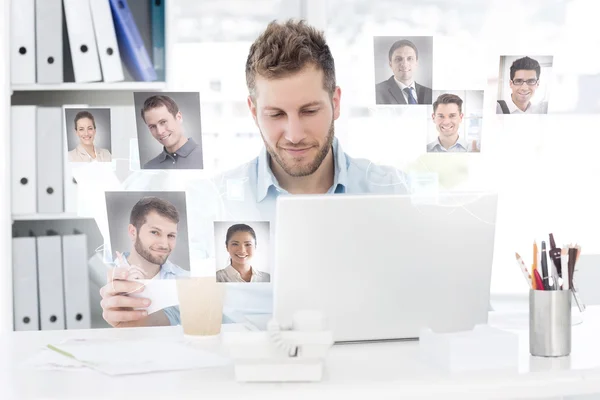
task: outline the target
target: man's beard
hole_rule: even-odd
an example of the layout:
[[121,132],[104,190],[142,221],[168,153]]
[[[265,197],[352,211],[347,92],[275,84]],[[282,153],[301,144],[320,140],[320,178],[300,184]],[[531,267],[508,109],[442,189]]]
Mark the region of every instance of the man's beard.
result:
[[153,264],[159,265],[163,265],[169,257],[170,253],[163,256],[156,256],[152,255],[149,250],[144,247],[138,236],[135,242],[134,247],[138,254],[147,261]]
[[262,130],[261,133],[265,146],[269,154],[287,174],[293,177],[302,177],[312,175],[320,166],[327,155],[332,145],[334,136],[334,121],[332,120],[325,142],[322,147],[318,149],[318,153],[312,162],[305,166],[293,165],[288,164],[278,153],[276,149],[272,148],[264,139],[264,135],[262,135]]

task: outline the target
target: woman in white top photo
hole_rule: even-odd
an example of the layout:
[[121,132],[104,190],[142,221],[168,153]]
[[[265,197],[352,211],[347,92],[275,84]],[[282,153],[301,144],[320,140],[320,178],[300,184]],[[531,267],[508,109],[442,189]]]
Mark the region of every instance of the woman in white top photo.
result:
[[258,270],[252,266],[252,261],[257,243],[256,234],[253,228],[245,224],[234,224],[227,230],[225,244],[230,257],[230,261],[228,266],[216,272],[216,278],[217,282],[270,282],[270,274]]
[[68,152],[68,157],[70,162],[111,162],[111,153],[106,149],[97,147],[93,144],[96,136],[96,125],[94,117],[89,111],[81,111],[76,114],[74,121],[75,127],[75,132],[79,140],[79,143],[76,148]]

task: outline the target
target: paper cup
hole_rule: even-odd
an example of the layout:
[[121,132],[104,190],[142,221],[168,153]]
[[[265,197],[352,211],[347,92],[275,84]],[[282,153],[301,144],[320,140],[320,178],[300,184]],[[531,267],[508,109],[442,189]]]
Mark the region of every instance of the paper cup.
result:
[[218,336],[221,331],[222,317],[225,288],[222,284],[216,282],[214,277],[192,277],[194,278],[177,279],[177,292],[179,303],[181,322],[185,337],[198,338],[206,338]]

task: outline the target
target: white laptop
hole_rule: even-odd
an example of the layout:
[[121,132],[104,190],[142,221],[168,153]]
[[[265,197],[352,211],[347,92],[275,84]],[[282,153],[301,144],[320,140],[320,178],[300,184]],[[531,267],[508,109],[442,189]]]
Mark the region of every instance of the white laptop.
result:
[[497,203],[497,195],[486,193],[454,193],[428,198],[405,195],[304,195],[282,196],[278,198],[276,219],[275,268],[273,280],[274,300],[274,317],[282,324],[291,324],[293,314],[299,310],[319,310],[324,313],[336,342],[418,338],[421,328],[428,327],[437,332],[457,331],[471,329],[477,324],[487,322]]

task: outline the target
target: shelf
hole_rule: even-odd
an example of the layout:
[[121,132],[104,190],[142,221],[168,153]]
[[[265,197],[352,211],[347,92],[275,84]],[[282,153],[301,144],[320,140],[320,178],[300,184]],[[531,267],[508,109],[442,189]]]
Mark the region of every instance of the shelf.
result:
[[89,219],[92,217],[83,217],[76,214],[71,213],[67,213],[51,214],[52,213],[44,214],[39,214],[30,214],[12,215],[12,221],[23,221],[46,220],[56,220],[79,219]]
[[11,85],[11,90],[13,91],[161,91],[167,88],[166,82],[118,82],[108,83],[104,82],[84,83],[79,83],[67,82],[69,83],[45,84],[25,84]]

